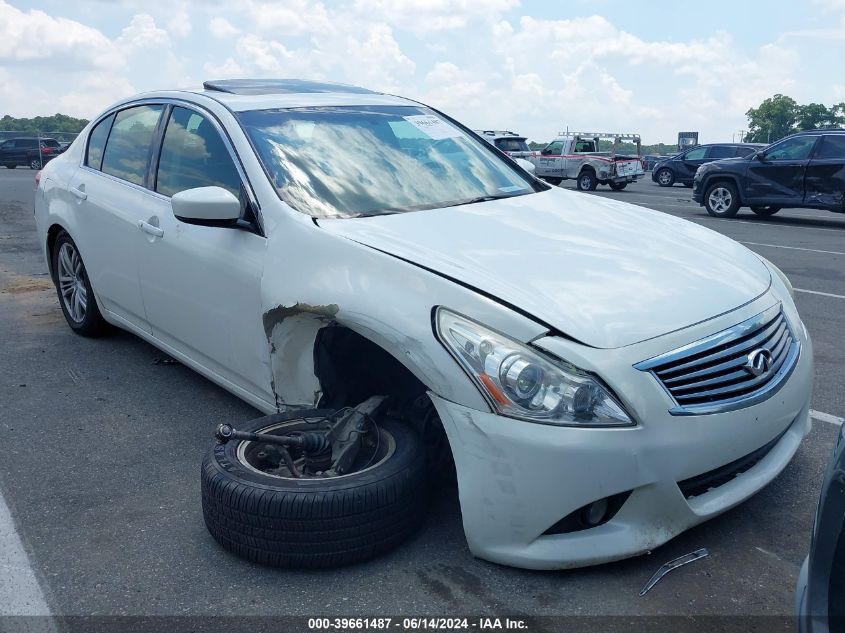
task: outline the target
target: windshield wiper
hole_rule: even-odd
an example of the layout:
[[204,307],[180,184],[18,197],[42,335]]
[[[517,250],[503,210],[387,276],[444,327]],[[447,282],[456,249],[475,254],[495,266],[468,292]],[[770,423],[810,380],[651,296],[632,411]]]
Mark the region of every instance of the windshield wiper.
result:
[[476,197],[450,204],[444,205],[444,207],[451,207],[477,203],[512,197],[514,197],[514,194],[496,194],[494,195],[488,195]]

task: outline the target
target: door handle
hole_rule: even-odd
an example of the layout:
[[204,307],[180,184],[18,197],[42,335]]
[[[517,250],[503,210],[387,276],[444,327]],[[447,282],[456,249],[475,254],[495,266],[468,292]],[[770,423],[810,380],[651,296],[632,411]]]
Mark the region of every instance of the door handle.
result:
[[87,200],[87,194],[84,190],[84,184],[79,186],[83,188],[71,187],[70,192],[76,197],[81,200]]
[[138,228],[146,233],[156,237],[163,237],[164,233],[164,230],[149,223],[139,219],[138,224]]

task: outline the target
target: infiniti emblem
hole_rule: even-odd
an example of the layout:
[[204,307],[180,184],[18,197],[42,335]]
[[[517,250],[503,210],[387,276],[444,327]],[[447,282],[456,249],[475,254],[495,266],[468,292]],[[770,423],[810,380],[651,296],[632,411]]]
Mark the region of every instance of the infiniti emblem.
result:
[[753,376],[758,377],[769,372],[772,364],[772,356],[770,350],[763,348],[759,348],[748,354],[746,363],[742,368]]

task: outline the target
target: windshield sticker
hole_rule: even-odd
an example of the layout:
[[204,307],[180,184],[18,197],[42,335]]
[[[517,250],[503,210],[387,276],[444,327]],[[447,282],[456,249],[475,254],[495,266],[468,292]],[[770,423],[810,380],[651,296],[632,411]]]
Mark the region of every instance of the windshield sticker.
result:
[[463,135],[460,131],[437,117],[433,115],[413,115],[402,117],[407,121],[432,139],[437,140],[462,137]]

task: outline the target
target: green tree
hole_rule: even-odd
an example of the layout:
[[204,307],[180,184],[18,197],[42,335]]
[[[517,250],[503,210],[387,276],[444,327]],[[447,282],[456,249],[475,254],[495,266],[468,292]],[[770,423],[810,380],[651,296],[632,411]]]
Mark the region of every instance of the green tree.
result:
[[[17,132],[31,134],[39,133],[60,136],[67,136],[71,138],[82,130],[88,122],[86,119],[80,119],[61,114],[46,117],[40,116],[32,118],[17,118],[6,115],[0,118],[0,132]],[[0,134],[1,138],[10,134]]]
[[766,99],[756,108],[749,109],[746,113],[749,129],[748,134],[745,138],[745,142],[772,142],[797,131],[796,122],[799,107],[796,101],[790,97],[781,94],[777,94],[772,97]]
[[843,118],[840,114],[840,105],[829,108],[822,104],[814,103],[797,106],[796,115],[796,123],[798,130],[810,130],[814,129],[835,127],[839,125],[843,122]]

